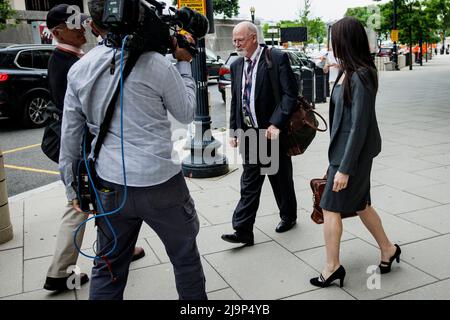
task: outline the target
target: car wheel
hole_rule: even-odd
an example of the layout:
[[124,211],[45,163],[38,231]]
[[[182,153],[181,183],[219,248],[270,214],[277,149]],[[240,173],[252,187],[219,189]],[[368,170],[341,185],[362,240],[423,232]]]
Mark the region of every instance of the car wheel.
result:
[[40,92],[38,93],[34,93],[27,97],[26,100],[22,117],[22,123],[25,127],[32,128],[43,127],[46,123],[46,118],[45,113],[47,106],[49,102],[49,97],[47,93]]

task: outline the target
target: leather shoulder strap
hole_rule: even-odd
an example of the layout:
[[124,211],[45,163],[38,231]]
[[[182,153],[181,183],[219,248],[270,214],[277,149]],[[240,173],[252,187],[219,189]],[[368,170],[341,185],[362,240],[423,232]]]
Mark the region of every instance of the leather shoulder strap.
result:
[[281,100],[281,96],[279,84],[279,78],[278,65],[273,63],[273,57],[272,48],[267,48],[265,51],[265,58],[269,75],[269,77],[276,102],[278,104]]

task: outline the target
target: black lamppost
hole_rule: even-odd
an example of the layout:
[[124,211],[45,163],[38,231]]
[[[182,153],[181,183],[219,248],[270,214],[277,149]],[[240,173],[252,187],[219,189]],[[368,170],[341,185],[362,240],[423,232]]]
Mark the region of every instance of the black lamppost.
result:
[[[197,103],[193,124],[195,128],[195,132],[193,137],[186,142],[185,149],[190,149],[190,155],[183,159],[182,164],[182,168],[184,176],[194,178],[205,178],[214,177],[226,174],[229,170],[228,164],[226,156],[222,155],[217,151],[222,144],[214,138],[211,131],[211,118],[209,113],[208,89],[205,44],[205,38],[198,39],[197,47],[199,52],[194,58],[192,62],[192,71],[193,77],[196,81],[197,93],[196,97]],[[207,15],[210,27],[209,33],[214,33],[214,25],[212,0],[207,0]]]
[[[393,44],[393,60],[395,68],[395,70],[399,70],[398,65],[398,54],[397,41],[394,41]],[[394,10],[393,17],[393,30],[396,30],[397,33],[397,14],[398,4],[398,0],[393,0],[393,6]]]
[[327,49],[329,52],[330,46],[330,37],[331,25],[328,25],[327,40]]
[[254,25],[255,21],[255,8],[253,6],[250,8],[252,22]]
[[406,3],[407,4],[409,5],[409,69],[412,70],[413,70],[413,61],[412,54],[413,56],[412,47],[412,7],[414,0],[407,0]]

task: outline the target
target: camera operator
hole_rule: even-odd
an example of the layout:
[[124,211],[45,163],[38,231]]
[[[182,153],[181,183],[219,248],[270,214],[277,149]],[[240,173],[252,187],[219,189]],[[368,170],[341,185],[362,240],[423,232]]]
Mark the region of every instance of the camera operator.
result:
[[[90,299],[122,299],[134,248],[143,220],[160,236],[173,265],[177,290],[180,299],[197,300],[206,299],[205,279],[196,242],[199,226],[199,220],[179,165],[172,162],[171,126],[166,112],[171,113],[178,121],[187,124],[193,121],[196,98],[196,89],[189,62],[193,59],[187,50],[176,47],[174,54],[178,62],[175,68],[164,56],[156,52],[146,52],[141,55],[124,85],[123,94],[123,139],[128,194],[125,205],[118,213],[108,217],[117,237],[117,246],[108,257],[109,261],[97,260],[92,270],[90,290]],[[73,201],[74,209],[81,211],[71,184],[73,180],[72,165],[77,159],[85,124],[94,136],[98,137],[99,128],[119,80],[121,50],[115,50],[104,45],[99,45],[93,49],[71,68],[68,77],[68,86],[65,100],[60,161],[60,170],[67,189],[68,199]],[[121,130],[119,104],[117,100],[116,110],[96,163],[100,184],[96,186],[105,212],[113,211],[120,206],[124,195],[124,182],[121,149]],[[96,220],[98,226],[97,237],[97,255],[103,255],[111,250],[113,236],[103,217]],[[107,28],[101,23],[105,0],[90,0],[88,4],[94,29],[104,37]],[[116,73],[111,75],[111,64],[114,60]]]

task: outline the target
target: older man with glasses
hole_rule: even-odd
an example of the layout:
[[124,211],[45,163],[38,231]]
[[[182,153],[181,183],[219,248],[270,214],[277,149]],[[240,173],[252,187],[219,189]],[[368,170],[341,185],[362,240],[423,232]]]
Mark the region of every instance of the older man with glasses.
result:
[[[286,125],[295,107],[298,90],[298,86],[287,55],[276,49],[271,50],[272,63],[279,74],[281,96],[279,103],[275,97],[269,76],[266,59],[267,46],[258,44],[258,30],[252,22],[241,22],[233,29],[233,43],[240,58],[231,65],[232,97],[230,116],[230,128],[231,132],[230,145],[234,148],[239,146],[243,161],[243,171],[241,179],[241,198],[234,212],[232,222],[235,233],[221,235],[224,241],[249,245],[254,244],[253,227],[260,200],[261,190],[265,179],[267,163],[260,158],[260,152],[262,145],[269,146],[269,156],[272,162],[278,162],[278,167],[275,173],[267,174],[280,212],[281,221],[276,228],[276,232],[284,232],[289,230],[295,225],[297,216],[297,205],[292,174],[292,165],[291,158],[287,156],[282,144],[278,144],[278,139],[283,140]],[[257,143],[251,143],[246,137],[255,136]]]

